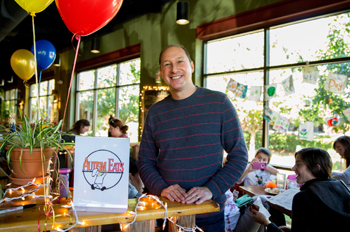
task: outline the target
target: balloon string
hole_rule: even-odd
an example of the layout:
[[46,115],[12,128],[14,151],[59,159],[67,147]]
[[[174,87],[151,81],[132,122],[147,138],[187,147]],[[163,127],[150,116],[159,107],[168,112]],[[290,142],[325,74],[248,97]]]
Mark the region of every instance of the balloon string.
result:
[[39,93],[40,93],[38,84],[38,80],[37,65],[36,51],[36,47],[35,30],[35,26],[34,19],[35,15],[31,14],[32,18],[33,35],[33,39],[34,53],[35,69],[36,88],[38,89],[37,104],[36,103],[37,107],[37,113],[36,111],[37,120],[39,120]]
[[[72,41],[74,37],[78,40],[77,47],[75,50],[75,56],[72,70],[70,82],[67,95],[67,99],[66,102],[63,116],[62,121],[64,122],[65,120],[66,112],[68,105],[68,103],[70,95],[73,78],[76,64],[78,53],[79,48],[81,39],[81,36],[76,34],[74,34],[72,38]],[[58,154],[58,149],[56,149],[55,161],[54,162],[54,167],[56,167],[57,160]],[[60,134],[62,134],[63,130],[63,125],[61,128]],[[52,184],[54,183],[51,183],[51,191],[52,189]],[[61,139],[58,142],[60,145]]]
[[[72,36],[74,37],[73,38],[75,37],[78,41],[77,46],[75,51],[75,55],[72,71],[71,76],[70,83],[67,96],[66,104],[63,117],[63,121],[65,120],[66,110],[67,110],[68,102],[70,94],[72,83],[73,78],[75,70],[76,62],[78,54],[79,46],[80,46],[81,36],[77,34],[76,34]],[[61,128],[61,132],[62,134],[63,127]]]

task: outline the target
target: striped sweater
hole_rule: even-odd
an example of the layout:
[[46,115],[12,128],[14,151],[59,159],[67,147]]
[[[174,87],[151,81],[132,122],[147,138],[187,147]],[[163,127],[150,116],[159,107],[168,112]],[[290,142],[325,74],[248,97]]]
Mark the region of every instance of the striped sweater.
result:
[[[226,190],[233,186],[241,176],[246,167],[248,155],[240,123],[235,109],[226,94],[198,87],[194,94],[183,100],[174,100],[170,95],[150,108],[145,123],[140,146],[138,167],[140,175],[145,185],[151,193],[160,196],[163,189],[171,185],[178,184],[187,191],[196,186],[204,186],[209,188],[215,201],[222,204],[226,199],[225,194]],[[226,165],[222,166],[223,156],[223,148],[228,153]]]

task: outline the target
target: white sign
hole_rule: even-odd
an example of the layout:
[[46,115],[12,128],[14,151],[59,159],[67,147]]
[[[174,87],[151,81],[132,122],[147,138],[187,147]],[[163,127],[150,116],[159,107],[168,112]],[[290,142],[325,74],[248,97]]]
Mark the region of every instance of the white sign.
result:
[[313,122],[306,122],[304,123],[300,123],[299,128],[299,139],[303,140],[312,141],[314,140],[314,131]]
[[317,84],[317,78],[318,80],[319,73],[318,69],[316,67],[312,67],[306,66],[308,67],[303,68],[302,73],[303,71],[303,83]]
[[129,170],[130,142],[129,138],[114,138],[88,137],[76,136],[75,146],[74,169],[74,183],[73,202],[77,211],[109,212],[114,213],[125,213],[128,208],[128,192]]
[[338,94],[343,94],[347,84],[347,77],[346,75],[336,74],[330,73],[327,77],[327,79],[325,83],[324,89],[332,92]]

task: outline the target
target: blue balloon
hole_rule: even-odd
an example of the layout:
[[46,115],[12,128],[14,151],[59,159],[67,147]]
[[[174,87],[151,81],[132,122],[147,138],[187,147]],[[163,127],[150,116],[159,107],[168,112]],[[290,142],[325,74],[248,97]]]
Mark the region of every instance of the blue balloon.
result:
[[[51,66],[51,65],[54,61],[56,56],[56,50],[52,43],[46,40],[40,40],[36,41],[36,54],[37,64],[38,68],[43,70],[46,69]],[[31,48],[31,51],[34,55],[34,44]]]

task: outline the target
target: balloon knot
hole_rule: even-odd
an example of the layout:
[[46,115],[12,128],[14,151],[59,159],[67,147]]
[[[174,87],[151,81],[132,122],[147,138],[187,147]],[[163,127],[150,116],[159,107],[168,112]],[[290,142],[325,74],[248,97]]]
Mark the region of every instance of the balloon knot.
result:
[[31,12],[30,15],[34,17],[36,16],[35,13],[36,12]]
[[77,34],[76,36],[75,34],[75,38],[78,40],[82,39],[81,38],[81,36]]

